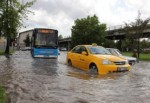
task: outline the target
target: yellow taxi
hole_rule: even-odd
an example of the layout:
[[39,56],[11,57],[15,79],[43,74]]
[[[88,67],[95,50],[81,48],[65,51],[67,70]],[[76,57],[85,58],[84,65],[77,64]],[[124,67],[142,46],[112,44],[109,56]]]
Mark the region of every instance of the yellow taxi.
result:
[[101,46],[95,45],[79,45],[75,47],[72,50],[67,53],[67,61],[68,65],[88,71],[91,73],[98,74],[105,74],[113,72],[117,72],[128,71],[131,69],[130,65],[129,65],[127,60],[123,59],[123,58],[112,55],[111,54],[108,50]]

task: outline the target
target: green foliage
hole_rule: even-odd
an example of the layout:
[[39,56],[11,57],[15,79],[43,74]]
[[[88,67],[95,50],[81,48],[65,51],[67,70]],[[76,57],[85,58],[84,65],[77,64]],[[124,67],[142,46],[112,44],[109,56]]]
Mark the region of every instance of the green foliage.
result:
[[[150,61],[150,53],[148,54],[141,53],[140,56],[139,60],[146,61]],[[122,54],[128,56],[132,56],[133,53],[131,52],[122,52]]]
[[[5,52],[5,51],[0,49],[0,55],[7,55]],[[10,55],[14,53],[15,51],[14,50],[10,50],[10,54],[9,52]]]
[[147,40],[145,39],[141,41],[140,45],[141,49],[149,48],[150,46],[150,42]]
[[122,40],[122,50],[125,51],[131,51],[133,46],[130,45],[134,44],[130,41],[131,40],[126,39]]
[[105,39],[103,46],[107,48],[114,48],[115,46],[115,42],[113,40]]
[[0,103],[7,103],[7,97],[4,89],[0,86]]
[[0,55],[4,55],[5,54],[3,50],[0,49]]
[[105,36],[106,24],[100,24],[100,23],[97,16],[95,15],[93,16],[89,16],[86,18],[79,19],[75,20],[75,24],[76,25],[72,26],[72,47],[76,45],[83,44],[88,44],[97,43],[98,45],[102,45],[104,42]]
[[132,51],[136,49],[138,53],[138,57],[139,59],[140,51],[140,38],[144,37],[143,36],[143,33],[146,28],[147,28],[149,21],[150,23],[150,18],[148,18],[144,20],[143,21],[140,17],[141,15],[139,11],[137,19],[134,21],[136,22],[126,23],[125,24],[124,32],[126,33],[126,39],[128,39],[130,46],[132,49]]
[[31,43],[29,35],[27,35],[25,41],[24,39],[24,44],[25,42],[26,46],[30,46],[30,41]]
[[0,8],[0,36],[3,36],[7,38],[7,44],[5,52],[6,53],[10,54],[9,53],[9,48],[10,40],[17,37],[15,36],[19,33],[17,33],[19,28],[23,25],[22,22],[23,19],[27,18],[27,14],[31,12],[27,9],[32,6],[35,1],[36,0],[29,2],[24,3],[26,4],[22,4],[17,0],[1,0],[0,3],[1,1]]
[[60,35],[59,34],[58,39],[63,39],[63,37],[64,36]]
[[150,61],[150,53],[148,54],[142,54],[144,53],[140,54],[140,60]]

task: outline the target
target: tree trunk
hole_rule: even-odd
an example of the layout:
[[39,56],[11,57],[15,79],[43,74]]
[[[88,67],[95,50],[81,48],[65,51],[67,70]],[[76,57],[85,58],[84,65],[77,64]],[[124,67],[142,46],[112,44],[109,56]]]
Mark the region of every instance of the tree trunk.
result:
[[138,42],[137,47],[138,45],[137,50],[137,55],[138,53],[137,57],[139,61],[140,51],[140,41],[138,37]]
[[6,45],[5,54],[9,54],[9,51],[10,39],[11,38],[7,37],[7,41]]
[[7,41],[6,45],[5,54],[9,54],[9,50],[10,38],[8,35],[8,0],[7,1],[6,14],[6,22],[7,24],[6,29]]

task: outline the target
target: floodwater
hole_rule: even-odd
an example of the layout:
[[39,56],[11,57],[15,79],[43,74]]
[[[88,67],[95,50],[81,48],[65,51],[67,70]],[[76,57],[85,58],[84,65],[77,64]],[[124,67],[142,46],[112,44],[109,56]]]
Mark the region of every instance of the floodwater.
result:
[[131,72],[119,73],[115,73],[104,75],[99,75],[94,77],[89,75],[89,73],[66,65],[66,52],[61,52],[58,59],[36,59],[32,58],[29,51],[15,51],[17,52],[8,58],[4,56],[0,56],[0,84],[5,87],[10,98],[10,103],[150,103],[150,62],[140,62],[133,66]]

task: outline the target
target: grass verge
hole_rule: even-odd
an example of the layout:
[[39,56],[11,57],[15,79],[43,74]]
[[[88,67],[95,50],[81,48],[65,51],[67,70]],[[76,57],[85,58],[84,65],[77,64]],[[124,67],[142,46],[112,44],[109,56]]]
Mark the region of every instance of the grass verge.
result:
[[[0,50],[0,55],[5,55],[5,52],[2,50]],[[11,55],[11,54],[15,52],[11,50],[9,54]]]
[[0,55],[4,55],[5,54],[1,49],[0,51]]
[[0,103],[7,103],[7,96],[4,89],[0,86]]
[[[146,54],[142,53],[140,53],[140,58],[138,59],[145,61],[150,61],[150,53]],[[126,56],[132,56],[132,52],[123,52],[122,54]]]

